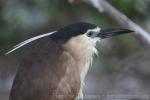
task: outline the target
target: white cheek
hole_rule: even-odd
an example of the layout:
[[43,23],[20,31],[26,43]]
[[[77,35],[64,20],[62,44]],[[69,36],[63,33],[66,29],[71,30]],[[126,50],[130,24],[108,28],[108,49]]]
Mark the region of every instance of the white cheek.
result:
[[91,45],[95,47],[97,42],[100,42],[102,40],[98,37],[92,38],[89,37],[89,41],[91,42]]

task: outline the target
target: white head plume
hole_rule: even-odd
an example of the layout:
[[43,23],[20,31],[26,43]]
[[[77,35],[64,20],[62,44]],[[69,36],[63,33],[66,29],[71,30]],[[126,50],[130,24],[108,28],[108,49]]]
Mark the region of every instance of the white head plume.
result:
[[52,31],[54,32],[47,33],[40,35],[34,37],[24,41],[14,46],[12,50],[11,50],[4,54],[6,55],[11,53],[16,50],[29,43],[44,37],[51,35],[56,32],[58,31]]

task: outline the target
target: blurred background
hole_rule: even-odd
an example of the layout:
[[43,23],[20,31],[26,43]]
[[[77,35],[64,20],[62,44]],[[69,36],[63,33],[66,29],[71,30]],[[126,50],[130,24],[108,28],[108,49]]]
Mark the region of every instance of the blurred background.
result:
[[[0,100],[8,100],[9,94],[14,76],[21,60],[27,49],[23,48],[16,51],[6,56],[4,54],[9,50],[15,45],[31,37],[35,36],[39,34],[45,33],[56,30],[59,28],[74,22],[83,21],[93,23],[99,25],[100,27],[107,28],[118,27],[119,25],[113,20],[104,13],[100,13],[94,8],[87,4],[83,2],[78,2],[79,0],[74,4],[70,4],[68,0],[0,0]],[[149,94],[150,90],[149,83],[150,85],[150,48],[149,44],[144,43],[132,34],[128,34],[104,40],[100,43],[96,44],[99,51],[99,56],[95,56],[93,66],[90,70],[85,80],[87,85],[84,88],[84,93],[89,100],[150,100]],[[142,27],[147,31],[150,32],[150,0],[106,0],[116,8]]]

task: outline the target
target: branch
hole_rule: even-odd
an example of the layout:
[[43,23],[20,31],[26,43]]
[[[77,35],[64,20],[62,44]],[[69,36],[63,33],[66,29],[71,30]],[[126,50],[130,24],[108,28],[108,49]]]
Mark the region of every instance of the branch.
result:
[[127,17],[122,13],[115,8],[106,1],[104,0],[82,0],[87,3],[88,3],[94,7],[100,12],[104,12],[108,15],[114,20],[120,24],[120,25],[124,27],[135,31],[134,34],[138,36],[138,38],[139,38],[145,42],[145,41],[150,44],[150,34],[147,32],[142,28]]

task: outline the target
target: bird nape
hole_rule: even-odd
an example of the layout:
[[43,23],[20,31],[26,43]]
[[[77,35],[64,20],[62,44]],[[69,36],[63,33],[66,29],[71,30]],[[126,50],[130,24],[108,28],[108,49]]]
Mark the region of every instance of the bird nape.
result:
[[97,54],[97,50],[95,46],[97,42],[102,40],[102,39],[114,36],[121,34],[134,32],[128,29],[102,29],[96,25],[88,23],[83,22],[79,22],[64,27],[52,32],[40,35],[29,39],[16,45],[12,50],[6,53],[6,55],[25,45],[30,45],[28,51],[29,51],[22,60],[19,67],[13,83],[9,98],[9,100],[72,100],[79,99],[83,98],[82,91],[83,83],[86,75],[92,62],[94,54]]

